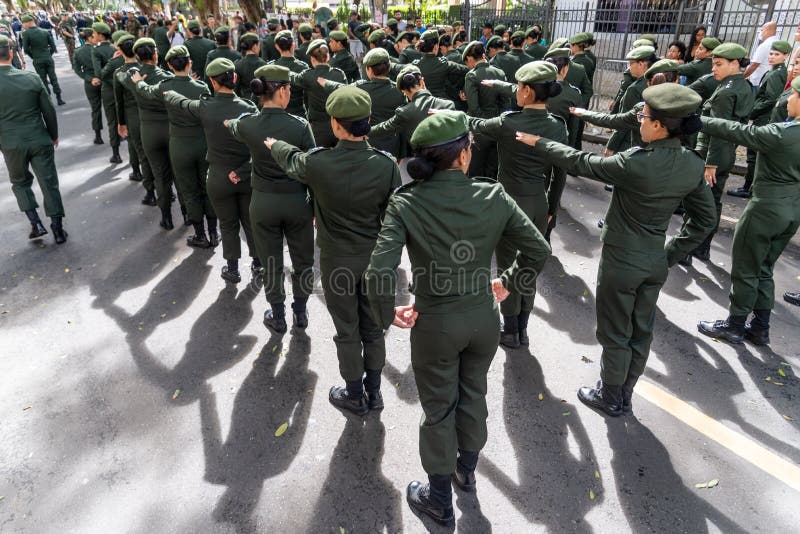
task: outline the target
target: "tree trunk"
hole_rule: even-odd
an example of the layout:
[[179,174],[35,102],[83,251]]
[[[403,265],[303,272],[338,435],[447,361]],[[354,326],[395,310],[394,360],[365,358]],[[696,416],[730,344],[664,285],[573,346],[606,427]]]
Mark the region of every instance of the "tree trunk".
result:
[[7,12],[12,13],[16,13],[15,4],[14,6],[13,0],[3,0],[4,3],[6,7]]
[[152,2],[147,0],[133,0],[134,5],[146,16],[152,15],[154,11],[154,7]]
[[263,9],[259,0],[240,0],[239,4],[247,20],[255,24],[258,24],[265,14]]

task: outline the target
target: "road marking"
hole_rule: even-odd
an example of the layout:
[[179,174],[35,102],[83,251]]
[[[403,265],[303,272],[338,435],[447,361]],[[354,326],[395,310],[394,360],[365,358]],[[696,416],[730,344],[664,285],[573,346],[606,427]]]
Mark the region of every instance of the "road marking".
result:
[[750,463],[796,490],[800,492],[800,467],[770,451],[755,441],[727,427],[704,414],[695,408],[648,381],[640,380],[635,389],[636,393],[646,400],[660,408],[715,442],[728,449]]
[[734,224],[737,224],[739,221],[739,219],[726,216],[727,215],[721,215],[721,220]]

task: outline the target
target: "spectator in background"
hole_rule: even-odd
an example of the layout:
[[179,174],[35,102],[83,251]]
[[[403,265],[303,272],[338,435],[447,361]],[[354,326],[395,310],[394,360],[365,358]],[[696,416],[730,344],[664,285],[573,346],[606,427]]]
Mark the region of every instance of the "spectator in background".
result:
[[259,38],[263,40],[263,39],[267,33],[267,19],[265,18],[261,18],[261,20],[260,24],[258,28],[258,32]]
[[685,44],[679,41],[674,41],[669,45],[668,50],[666,55],[666,59],[674,60],[681,64],[684,63],[684,58],[686,54],[687,49]]
[[420,17],[416,17],[414,23],[414,30],[418,32],[421,36],[426,30],[426,27],[422,24],[422,20]]
[[407,24],[402,18],[402,11],[394,11],[394,17],[397,22],[397,36],[401,33],[406,30]]
[[479,39],[481,43],[485,45],[489,39],[493,36],[494,32],[493,29],[495,28],[491,22],[486,22],[483,26],[482,31],[482,35]]
[[694,60],[694,54],[698,46],[700,46],[702,39],[706,38],[707,30],[705,26],[699,26],[693,31],[683,59],[686,63],[690,62]]
[[760,42],[751,55],[751,61],[744,73],[744,77],[749,80],[756,91],[759,86],[762,78],[771,68],[768,63],[768,59],[772,43],[776,40],[777,26],[776,22],[771,21],[764,24],[760,29]]

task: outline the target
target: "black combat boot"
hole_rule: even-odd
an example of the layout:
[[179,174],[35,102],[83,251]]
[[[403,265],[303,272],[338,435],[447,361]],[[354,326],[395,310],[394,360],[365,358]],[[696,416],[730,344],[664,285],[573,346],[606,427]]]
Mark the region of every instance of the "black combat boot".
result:
[[220,240],[217,227],[217,218],[207,217],[207,221],[209,240],[211,247],[215,247],[219,245]]
[[623,411],[622,406],[622,386],[617,385],[613,386],[605,384],[599,380],[595,388],[587,387],[583,387],[578,390],[578,396],[579,400],[588,406],[601,411],[612,417],[616,417],[622,415]]
[[37,209],[26,210],[25,213],[28,218],[31,225],[31,231],[29,234],[29,239],[35,239],[44,235],[48,233],[46,229],[43,225],[36,210]]
[[131,181],[140,182],[143,180],[143,176],[139,170],[133,170],[129,175],[129,180]]
[[259,259],[257,258],[252,258],[250,269],[251,269],[251,276],[253,280],[258,280],[258,282],[263,284],[263,277],[264,269]]
[[503,316],[503,327],[500,338],[500,344],[506,347],[515,349],[520,347],[518,315],[512,316]]
[[288,329],[285,316],[285,307],[283,303],[271,304],[271,309],[265,310],[263,324],[272,331],[278,334],[285,334]]
[[632,414],[632,396],[634,388],[638,380],[638,377],[632,377],[630,375],[622,386],[622,410],[624,414]]
[[291,306],[293,313],[293,326],[298,329],[303,330],[307,328],[309,320],[307,309],[307,299],[295,298]]
[[800,292],[786,292],[783,296],[784,301],[785,301],[796,306],[800,306]]
[[201,219],[201,222],[192,224],[194,225],[195,234],[187,238],[186,242],[188,246],[192,247],[201,248],[207,248],[211,246],[206,236],[204,225]]
[[741,188],[728,189],[726,193],[730,196],[747,199],[751,198],[751,185],[746,182]]
[[369,408],[367,398],[364,392],[362,380],[347,381],[345,387],[339,386],[332,386],[329,392],[329,402],[334,406],[340,409],[362,416],[369,412]]
[[183,218],[185,228],[186,227],[192,226],[192,222],[189,220],[186,208],[184,205],[181,205],[180,208]]
[[770,344],[769,331],[769,323],[771,312],[771,310],[754,310],[754,316],[751,322],[745,325],[745,329],[744,338],[755,345],[762,346]]
[[407,488],[407,501],[412,510],[420,514],[426,515],[439,524],[448,525],[454,521],[454,516],[452,502],[452,491],[449,475],[428,475],[429,483],[425,485],[418,481],[411,482]]
[[461,490],[467,492],[476,492],[476,479],[474,474],[478,460],[478,452],[466,451],[459,449],[456,470],[452,475],[452,482]]
[[110,163],[117,164],[121,164],[123,161],[120,155],[119,148],[120,147],[112,147],[112,156],[109,160]]
[[692,261],[693,255],[689,254],[678,260],[678,264],[685,267],[691,267],[693,259]]
[[378,411],[384,408],[383,398],[380,390],[382,370],[374,370],[366,369],[363,381],[363,386],[367,395],[367,403],[369,409]]
[[153,206],[157,206],[157,200],[155,194],[153,190],[147,190],[146,193],[141,202],[144,205]]
[[530,316],[530,312],[522,311],[518,318],[518,336],[520,345],[527,346],[529,345],[529,338],[527,332],[527,328]]
[[60,106],[65,105],[66,103],[62,98],[60,94],[56,95],[57,104]]
[[690,254],[702,261],[706,261],[706,262],[710,260],[710,248],[713,237],[713,233],[707,237],[705,241],[694,250]]
[[604,227],[605,222],[606,221],[602,218],[597,221],[597,227],[601,229]]
[[699,332],[710,337],[727,341],[733,344],[742,344],[744,340],[746,316],[729,316],[727,320],[707,321],[700,321],[697,326]]
[[238,284],[241,280],[241,276],[238,269],[238,260],[227,260],[227,265],[222,267],[221,274],[221,278],[227,282]]
[[170,230],[174,228],[171,212],[171,207],[161,208],[162,218],[159,224],[162,228],[166,230]]
[[101,135],[101,130],[95,130],[95,137],[93,141],[94,145],[100,145],[104,144],[104,142]]
[[51,217],[51,228],[56,244],[62,244],[66,242],[68,235],[66,231],[64,230],[62,222],[62,217]]

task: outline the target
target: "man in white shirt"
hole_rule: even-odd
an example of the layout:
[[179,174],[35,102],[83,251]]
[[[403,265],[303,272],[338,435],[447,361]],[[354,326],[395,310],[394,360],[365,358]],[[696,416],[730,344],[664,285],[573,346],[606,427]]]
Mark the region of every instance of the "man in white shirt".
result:
[[756,89],[760,84],[762,77],[770,70],[770,66],[768,62],[769,53],[771,48],[772,42],[776,40],[777,26],[776,22],[771,21],[764,24],[760,30],[760,43],[756,48],[750,59],[750,63],[744,73],[744,77],[749,80]]
[[402,18],[402,12],[400,11],[395,11],[394,16],[394,17],[397,21],[397,35],[398,35],[404,31],[406,30],[407,24]]

